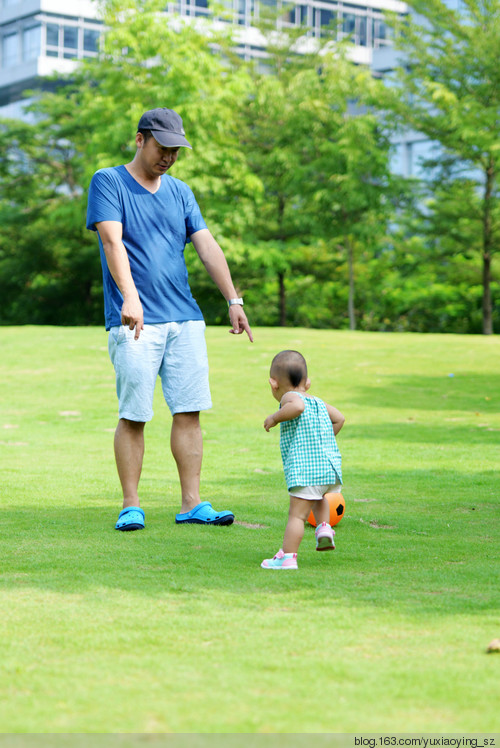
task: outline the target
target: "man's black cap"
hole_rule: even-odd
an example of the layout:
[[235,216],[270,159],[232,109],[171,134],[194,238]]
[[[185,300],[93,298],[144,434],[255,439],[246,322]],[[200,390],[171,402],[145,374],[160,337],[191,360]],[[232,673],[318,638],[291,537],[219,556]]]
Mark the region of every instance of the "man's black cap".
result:
[[183,146],[191,149],[192,147],[185,137],[185,133],[181,117],[173,110],[166,108],[158,108],[147,111],[143,114],[138,125],[138,130],[150,130],[156,141],[165,147],[176,147]]

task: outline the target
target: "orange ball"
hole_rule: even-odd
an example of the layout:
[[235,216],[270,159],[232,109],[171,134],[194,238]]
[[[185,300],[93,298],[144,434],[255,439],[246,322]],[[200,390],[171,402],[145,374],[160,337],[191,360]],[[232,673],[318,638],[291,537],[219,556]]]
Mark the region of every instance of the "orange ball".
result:
[[[330,508],[330,524],[332,527],[340,522],[345,512],[345,501],[343,495],[340,493],[326,493],[324,496],[328,501]],[[313,512],[311,511],[307,521],[311,526],[316,527],[316,521]]]

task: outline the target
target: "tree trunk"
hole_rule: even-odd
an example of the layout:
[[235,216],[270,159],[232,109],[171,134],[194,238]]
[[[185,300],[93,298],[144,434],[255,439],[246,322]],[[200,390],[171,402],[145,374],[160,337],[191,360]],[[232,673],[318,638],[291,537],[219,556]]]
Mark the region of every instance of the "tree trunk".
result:
[[348,237],[346,243],[348,267],[349,282],[348,305],[349,327],[350,330],[355,330],[356,328],[355,306],[354,302],[355,294],[354,271],[354,256],[353,243]]
[[483,256],[482,282],[483,286],[482,311],[483,315],[483,334],[488,335],[493,334],[492,313],[491,288],[490,289],[491,273],[491,255],[484,253]]
[[285,278],[285,272],[278,272],[279,292],[279,326],[285,327],[287,322],[286,317],[286,301]]
[[493,239],[492,234],[492,206],[494,179],[494,164],[491,158],[485,173],[486,178],[485,182],[483,220],[483,248],[482,255],[483,259],[482,280],[483,289],[482,310],[483,334],[488,335],[493,334],[491,290],[491,260]]
[[[286,300],[285,277],[285,271],[278,272],[279,294],[279,325],[285,327],[287,323],[286,316]],[[278,198],[278,218],[280,230],[279,238],[284,247],[286,244],[286,237],[283,230],[286,200],[283,194],[280,194]]]

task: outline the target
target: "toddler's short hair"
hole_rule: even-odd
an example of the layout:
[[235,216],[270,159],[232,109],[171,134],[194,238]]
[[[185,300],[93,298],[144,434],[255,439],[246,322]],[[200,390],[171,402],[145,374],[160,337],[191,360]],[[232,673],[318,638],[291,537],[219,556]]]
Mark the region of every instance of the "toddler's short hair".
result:
[[286,376],[289,380],[293,387],[297,387],[303,380],[307,379],[308,374],[306,361],[303,355],[297,351],[293,350],[284,350],[276,355],[272,361],[270,373],[272,377],[280,378]]

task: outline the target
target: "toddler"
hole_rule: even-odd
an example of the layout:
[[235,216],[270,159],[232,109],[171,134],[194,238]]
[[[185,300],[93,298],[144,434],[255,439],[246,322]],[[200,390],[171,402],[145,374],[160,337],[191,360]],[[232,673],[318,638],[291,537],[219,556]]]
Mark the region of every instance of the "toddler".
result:
[[317,551],[334,550],[334,532],[329,523],[330,517],[329,503],[323,494],[340,492],[342,484],[341,457],[335,438],[345,422],[344,416],[335,408],[316,397],[305,394],[310,386],[305,358],[298,351],[286,350],[277,354],[272,361],[269,381],[274,398],[280,402],[280,409],[265,419],[264,428],[268,431],[280,422],[280,445],[286,482],[290,497],[289,515],[284,535],[283,546],[273,558],[263,560],[261,568],[280,569],[297,569],[297,553],[304,534],[305,523],[312,509],[317,523],[315,535]]

